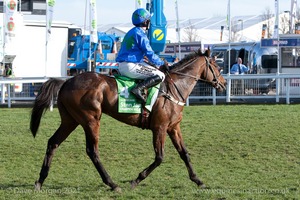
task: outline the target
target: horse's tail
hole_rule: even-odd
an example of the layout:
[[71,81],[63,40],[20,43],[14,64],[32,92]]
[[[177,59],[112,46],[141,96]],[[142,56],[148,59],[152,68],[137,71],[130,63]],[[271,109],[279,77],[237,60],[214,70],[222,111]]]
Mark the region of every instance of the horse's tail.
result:
[[60,88],[65,81],[63,80],[51,78],[42,85],[36,98],[33,106],[31,114],[30,129],[33,135],[33,137],[35,137],[39,127],[42,115],[45,113],[50,106],[52,102],[53,99],[54,101],[54,96],[56,96]]

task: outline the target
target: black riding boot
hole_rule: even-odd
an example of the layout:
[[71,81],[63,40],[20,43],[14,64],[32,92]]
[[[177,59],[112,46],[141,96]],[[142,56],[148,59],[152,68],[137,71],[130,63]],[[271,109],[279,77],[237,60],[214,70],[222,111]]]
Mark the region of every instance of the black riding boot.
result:
[[137,98],[141,100],[144,105],[146,102],[146,100],[143,95],[143,93],[142,95],[144,89],[147,89],[156,85],[162,81],[162,80],[158,75],[156,76],[150,77],[146,79],[142,82],[136,85],[136,87],[131,90],[131,94],[132,92]]

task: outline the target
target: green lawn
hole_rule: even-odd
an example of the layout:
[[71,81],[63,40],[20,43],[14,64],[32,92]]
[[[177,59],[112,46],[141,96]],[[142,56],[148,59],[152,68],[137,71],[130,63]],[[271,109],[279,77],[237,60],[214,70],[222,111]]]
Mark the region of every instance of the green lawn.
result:
[[0,141],[0,199],[230,199],[299,199],[300,173],[300,105],[245,105],[191,106],[185,108],[184,119],[181,126],[185,143],[189,151],[194,168],[198,175],[210,189],[200,189],[188,178],[188,174],[183,162],[178,155],[170,140],[166,142],[164,162],[146,179],[137,186],[134,190],[130,189],[129,181],[136,178],[138,174],[153,161],[154,157],[151,132],[123,124],[107,116],[103,116],[101,123],[101,133],[99,145],[101,159],[111,177],[122,189],[122,193],[113,192],[104,184],[85,152],[85,138],[81,127],[76,129],[60,147],[54,157],[49,175],[44,184],[41,192],[34,191],[34,182],[38,178],[49,137],[54,133],[60,122],[58,111],[48,112],[42,119],[41,126],[36,138],[33,138],[29,130],[30,108],[1,108]]

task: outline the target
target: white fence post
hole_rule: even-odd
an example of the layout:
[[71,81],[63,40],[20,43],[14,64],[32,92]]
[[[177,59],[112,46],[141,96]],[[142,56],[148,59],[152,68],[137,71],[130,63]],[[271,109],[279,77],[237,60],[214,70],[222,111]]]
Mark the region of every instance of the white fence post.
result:
[[4,104],[5,102],[5,85],[3,82],[1,85],[1,103]]
[[230,102],[231,90],[231,84],[232,86],[231,81],[231,79],[229,75],[227,81],[226,96],[226,102]]
[[8,103],[8,108],[11,108],[11,85],[9,84],[7,84],[7,88],[8,100],[7,99]]
[[189,97],[188,97],[186,102],[186,106],[189,106]]
[[280,89],[280,82],[281,82],[279,78],[279,74],[277,72],[276,77],[276,103],[280,102],[279,101]]
[[216,105],[216,89],[214,87],[212,91],[213,101],[213,105]]
[[285,79],[286,87],[286,104],[290,104],[290,85],[291,79],[287,78]]

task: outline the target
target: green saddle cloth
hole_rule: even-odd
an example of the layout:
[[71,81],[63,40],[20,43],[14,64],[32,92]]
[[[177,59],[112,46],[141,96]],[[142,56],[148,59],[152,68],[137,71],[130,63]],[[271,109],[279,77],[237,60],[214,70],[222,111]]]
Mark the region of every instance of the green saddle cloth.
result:
[[[118,112],[121,113],[141,113],[142,111],[142,105],[130,91],[134,88],[136,84],[134,79],[118,75],[114,75],[117,83],[118,89]],[[154,104],[158,94],[160,84],[148,89],[148,94],[145,107],[149,112],[151,112],[153,104]]]

